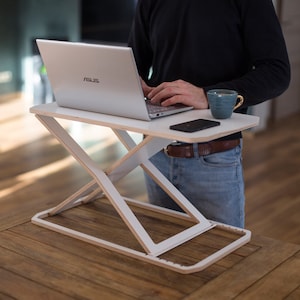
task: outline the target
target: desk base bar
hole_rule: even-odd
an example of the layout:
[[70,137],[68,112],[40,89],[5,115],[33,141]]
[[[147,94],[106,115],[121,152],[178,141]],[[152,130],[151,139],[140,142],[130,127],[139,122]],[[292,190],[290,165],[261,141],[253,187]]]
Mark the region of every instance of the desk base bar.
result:
[[[211,221],[212,225],[209,230],[216,227],[221,229],[227,231],[239,234],[241,236],[221,249],[192,265],[184,265],[165,259],[160,258],[158,255],[148,254],[144,252],[133,249],[99,238],[56,224],[44,219],[49,218],[52,208],[38,213],[31,219],[34,224],[83,241],[115,252],[159,266],[168,269],[184,274],[188,274],[201,271],[234,251],[250,241],[251,237],[251,232],[247,230]],[[162,214],[175,216],[177,218],[190,219],[186,214],[155,206],[131,199],[126,199],[131,205],[158,212]],[[83,203],[78,200],[74,204],[75,207]],[[194,235],[193,238],[194,238],[203,233],[202,231]]]

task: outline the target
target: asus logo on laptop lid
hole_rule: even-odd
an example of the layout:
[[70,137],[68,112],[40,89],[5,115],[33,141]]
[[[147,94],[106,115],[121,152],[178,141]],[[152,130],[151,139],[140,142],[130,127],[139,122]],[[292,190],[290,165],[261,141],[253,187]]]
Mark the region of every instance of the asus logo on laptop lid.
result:
[[100,83],[100,80],[98,78],[84,77],[83,81],[87,82],[96,83]]

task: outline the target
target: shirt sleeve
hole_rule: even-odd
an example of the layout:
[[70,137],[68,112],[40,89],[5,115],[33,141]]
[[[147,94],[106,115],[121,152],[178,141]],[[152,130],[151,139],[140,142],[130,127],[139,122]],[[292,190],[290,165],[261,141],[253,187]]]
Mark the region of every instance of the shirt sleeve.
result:
[[241,33],[249,59],[250,65],[249,71],[241,77],[228,81],[216,83],[216,84],[204,87],[205,91],[215,88],[225,88],[237,90],[245,99],[245,103],[244,107],[257,104],[269,99],[275,98],[284,92],[288,88],[290,80],[290,66],[286,46],[281,27],[271,0],[236,0],[241,17],[242,31]]

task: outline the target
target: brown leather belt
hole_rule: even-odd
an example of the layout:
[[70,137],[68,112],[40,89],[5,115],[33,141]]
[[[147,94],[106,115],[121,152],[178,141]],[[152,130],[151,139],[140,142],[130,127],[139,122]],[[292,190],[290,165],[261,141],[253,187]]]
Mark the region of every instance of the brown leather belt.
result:
[[[220,152],[226,151],[234,148],[240,144],[240,139],[233,139],[235,140],[213,141],[205,143],[199,143],[195,145],[197,145],[198,155],[201,156],[207,155]],[[192,158],[195,156],[194,153],[194,144],[180,143],[173,143],[169,145],[164,149],[164,150],[167,155],[171,157],[184,158]]]

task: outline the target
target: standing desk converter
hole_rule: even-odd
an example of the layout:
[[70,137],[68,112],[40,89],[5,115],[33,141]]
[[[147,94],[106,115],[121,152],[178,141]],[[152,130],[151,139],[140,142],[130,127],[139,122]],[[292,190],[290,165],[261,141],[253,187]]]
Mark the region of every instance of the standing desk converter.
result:
[[[188,143],[205,142],[256,126],[259,121],[259,117],[233,113],[231,119],[221,120],[221,126],[215,127],[192,133],[186,133],[168,129],[170,125],[200,118],[212,119],[209,110],[194,110],[150,121],[143,121],[60,107],[55,103],[33,106],[29,111],[35,114],[38,119],[48,130],[68,151],[92,177],[92,180],[55,207],[38,213],[32,217],[32,223],[84,241],[96,245],[163,267],[182,273],[193,273],[201,270],[227,255],[248,242],[251,237],[251,231],[211,221],[205,218],[172,184],[149,160],[149,158],[175,140]],[[142,247],[144,251],[139,251],[56,224],[48,220],[48,218],[79,205],[85,204],[104,196],[107,197],[110,202]],[[81,122],[111,128],[120,141],[129,151],[104,171],[71,136],[65,128],[61,125],[57,119],[62,119]],[[182,209],[183,213],[155,206],[144,202],[126,198],[121,195],[115,186],[117,182],[138,166],[141,166]],[[158,257],[215,227],[219,227],[227,231],[231,231],[239,234],[237,239],[205,258],[192,265],[184,265]],[[155,243],[131,209],[131,205],[192,221],[194,225],[160,242]],[[144,134],[145,138],[137,144],[131,136],[130,132]]]

